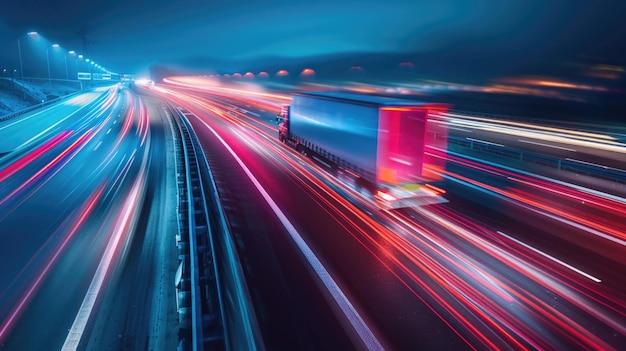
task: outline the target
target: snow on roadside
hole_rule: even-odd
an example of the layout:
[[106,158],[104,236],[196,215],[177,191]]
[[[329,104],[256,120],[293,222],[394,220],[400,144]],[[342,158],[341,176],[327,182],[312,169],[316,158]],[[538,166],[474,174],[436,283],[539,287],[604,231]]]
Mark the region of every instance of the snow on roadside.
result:
[[0,90],[0,117],[26,108],[30,106],[31,104],[23,99],[16,96],[5,91]]
[[25,101],[20,91],[15,91],[11,88],[4,85],[0,86],[0,117],[25,109],[37,103],[32,101],[46,101],[53,98],[70,94],[78,91],[78,89],[68,86],[53,83],[51,88],[45,85],[48,84],[40,84],[29,82],[21,82],[16,80],[15,83],[26,90],[29,101]]

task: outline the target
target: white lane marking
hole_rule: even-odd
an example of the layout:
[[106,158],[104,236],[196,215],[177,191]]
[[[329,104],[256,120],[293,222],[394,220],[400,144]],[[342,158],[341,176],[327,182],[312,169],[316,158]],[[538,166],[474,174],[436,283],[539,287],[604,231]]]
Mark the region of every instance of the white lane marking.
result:
[[503,147],[504,147],[504,145],[491,142],[477,139],[467,137],[466,139],[472,141],[483,143],[496,146]]
[[602,281],[601,280],[585,272],[566,263],[554,257],[535,248],[512,237],[498,230],[497,233],[508,238],[509,239],[537,253],[565,267],[585,277],[598,283]]
[[113,129],[109,128],[107,132],[106,133],[106,134],[110,134],[111,130]]
[[569,148],[553,145],[537,142],[519,139],[517,140],[520,142],[537,145],[547,147],[559,149],[569,151],[576,152],[577,150]]
[[99,150],[97,149],[101,146],[102,142],[101,140],[99,143],[98,141],[98,143],[94,149],[94,151]]
[[216,136],[238,163],[272,209],[301,251],[320,279],[334,299],[356,332],[369,350],[384,350],[381,344],[340,288],[292,224],[267,192],[252,173],[234,151],[218,133],[204,121],[200,117],[193,115],[203,124]]
[[602,168],[607,169],[615,170],[621,172],[626,172],[626,170],[607,166],[589,162],[568,158],[565,159],[569,161],[585,164]]
[[[124,234],[133,230],[132,225],[132,221],[137,219],[137,211],[134,210],[141,195],[140,194],[143,188],[144,177],[138,177],[133,184],[129,194],[126,199],[120,212],[122,215],[121,220],[116,221],[112,236],[109,241],[85,296],[79,310],[62,347],[62,351],[73,351],[77,350],[94,306],[114,257],[115,253]],[[141,168],[140,174],[144,174],[148,160],[144,159]]]

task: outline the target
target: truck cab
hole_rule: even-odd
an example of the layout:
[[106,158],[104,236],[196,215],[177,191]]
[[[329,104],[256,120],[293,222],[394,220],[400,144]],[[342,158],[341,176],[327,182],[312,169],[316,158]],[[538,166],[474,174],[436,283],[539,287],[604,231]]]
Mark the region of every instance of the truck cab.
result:
[[289,105],[285,104],[283,104],[280,111],[276,116],[276,123],[279,124],[285,120],[288,119],[289,115]]
[[289,122],[289,105],[282,105],[281,110],[276,116],[276,122],[278,125],[279,139],[281,142],[285,142],[288,140],[289,128],[288,124]]

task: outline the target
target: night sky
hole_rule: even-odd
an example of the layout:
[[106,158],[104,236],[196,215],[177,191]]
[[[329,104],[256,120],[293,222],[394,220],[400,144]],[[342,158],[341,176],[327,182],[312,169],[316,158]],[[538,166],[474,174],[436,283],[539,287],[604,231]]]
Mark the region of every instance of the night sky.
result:
[[[17,38],[34,29],[52,42],[57,42],[68,50],[84,53],[113,71],[133,73],[155,63],[174,62],[192,58],[249,59],[261,56],[277,56],[298,57],[343,52],[425,52],[454,50],[462,53],[464,49],[482,52],[486,55],[526,55],[533,57],[557,53],[592,56],[619,62],[624,61],[626,1],[529,0],[441,1],[412,0],[356,1],[317,0],[313,1],[255,0],[106,0],[0,0],[0,66],[17,65]],[[80,28],[87,28],[87,46],[85,50],[77,33]]]

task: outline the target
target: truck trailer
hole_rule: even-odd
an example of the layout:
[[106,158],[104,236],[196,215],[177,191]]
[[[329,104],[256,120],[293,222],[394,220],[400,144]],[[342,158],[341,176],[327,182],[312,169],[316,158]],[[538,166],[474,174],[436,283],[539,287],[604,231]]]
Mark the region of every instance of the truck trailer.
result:
[[446,192],[432,183],[440,180],[439,171],[444,165],[444,158],[433,154],[445,152],[445,144],[433,145],[438,140],[445,140],[447,133],[443,124],[430,123],[432,118],[448,109],[448,105],[435,103],[424,103],[395,98],[342,92],[306,92],[293,94],[291,105],[284,105],[277,117],[279,121],[279,140],[290,145],[336,175],[349,180],[360,192],[371,195],[382,208],[389,209],[444,202],[442,194]]

